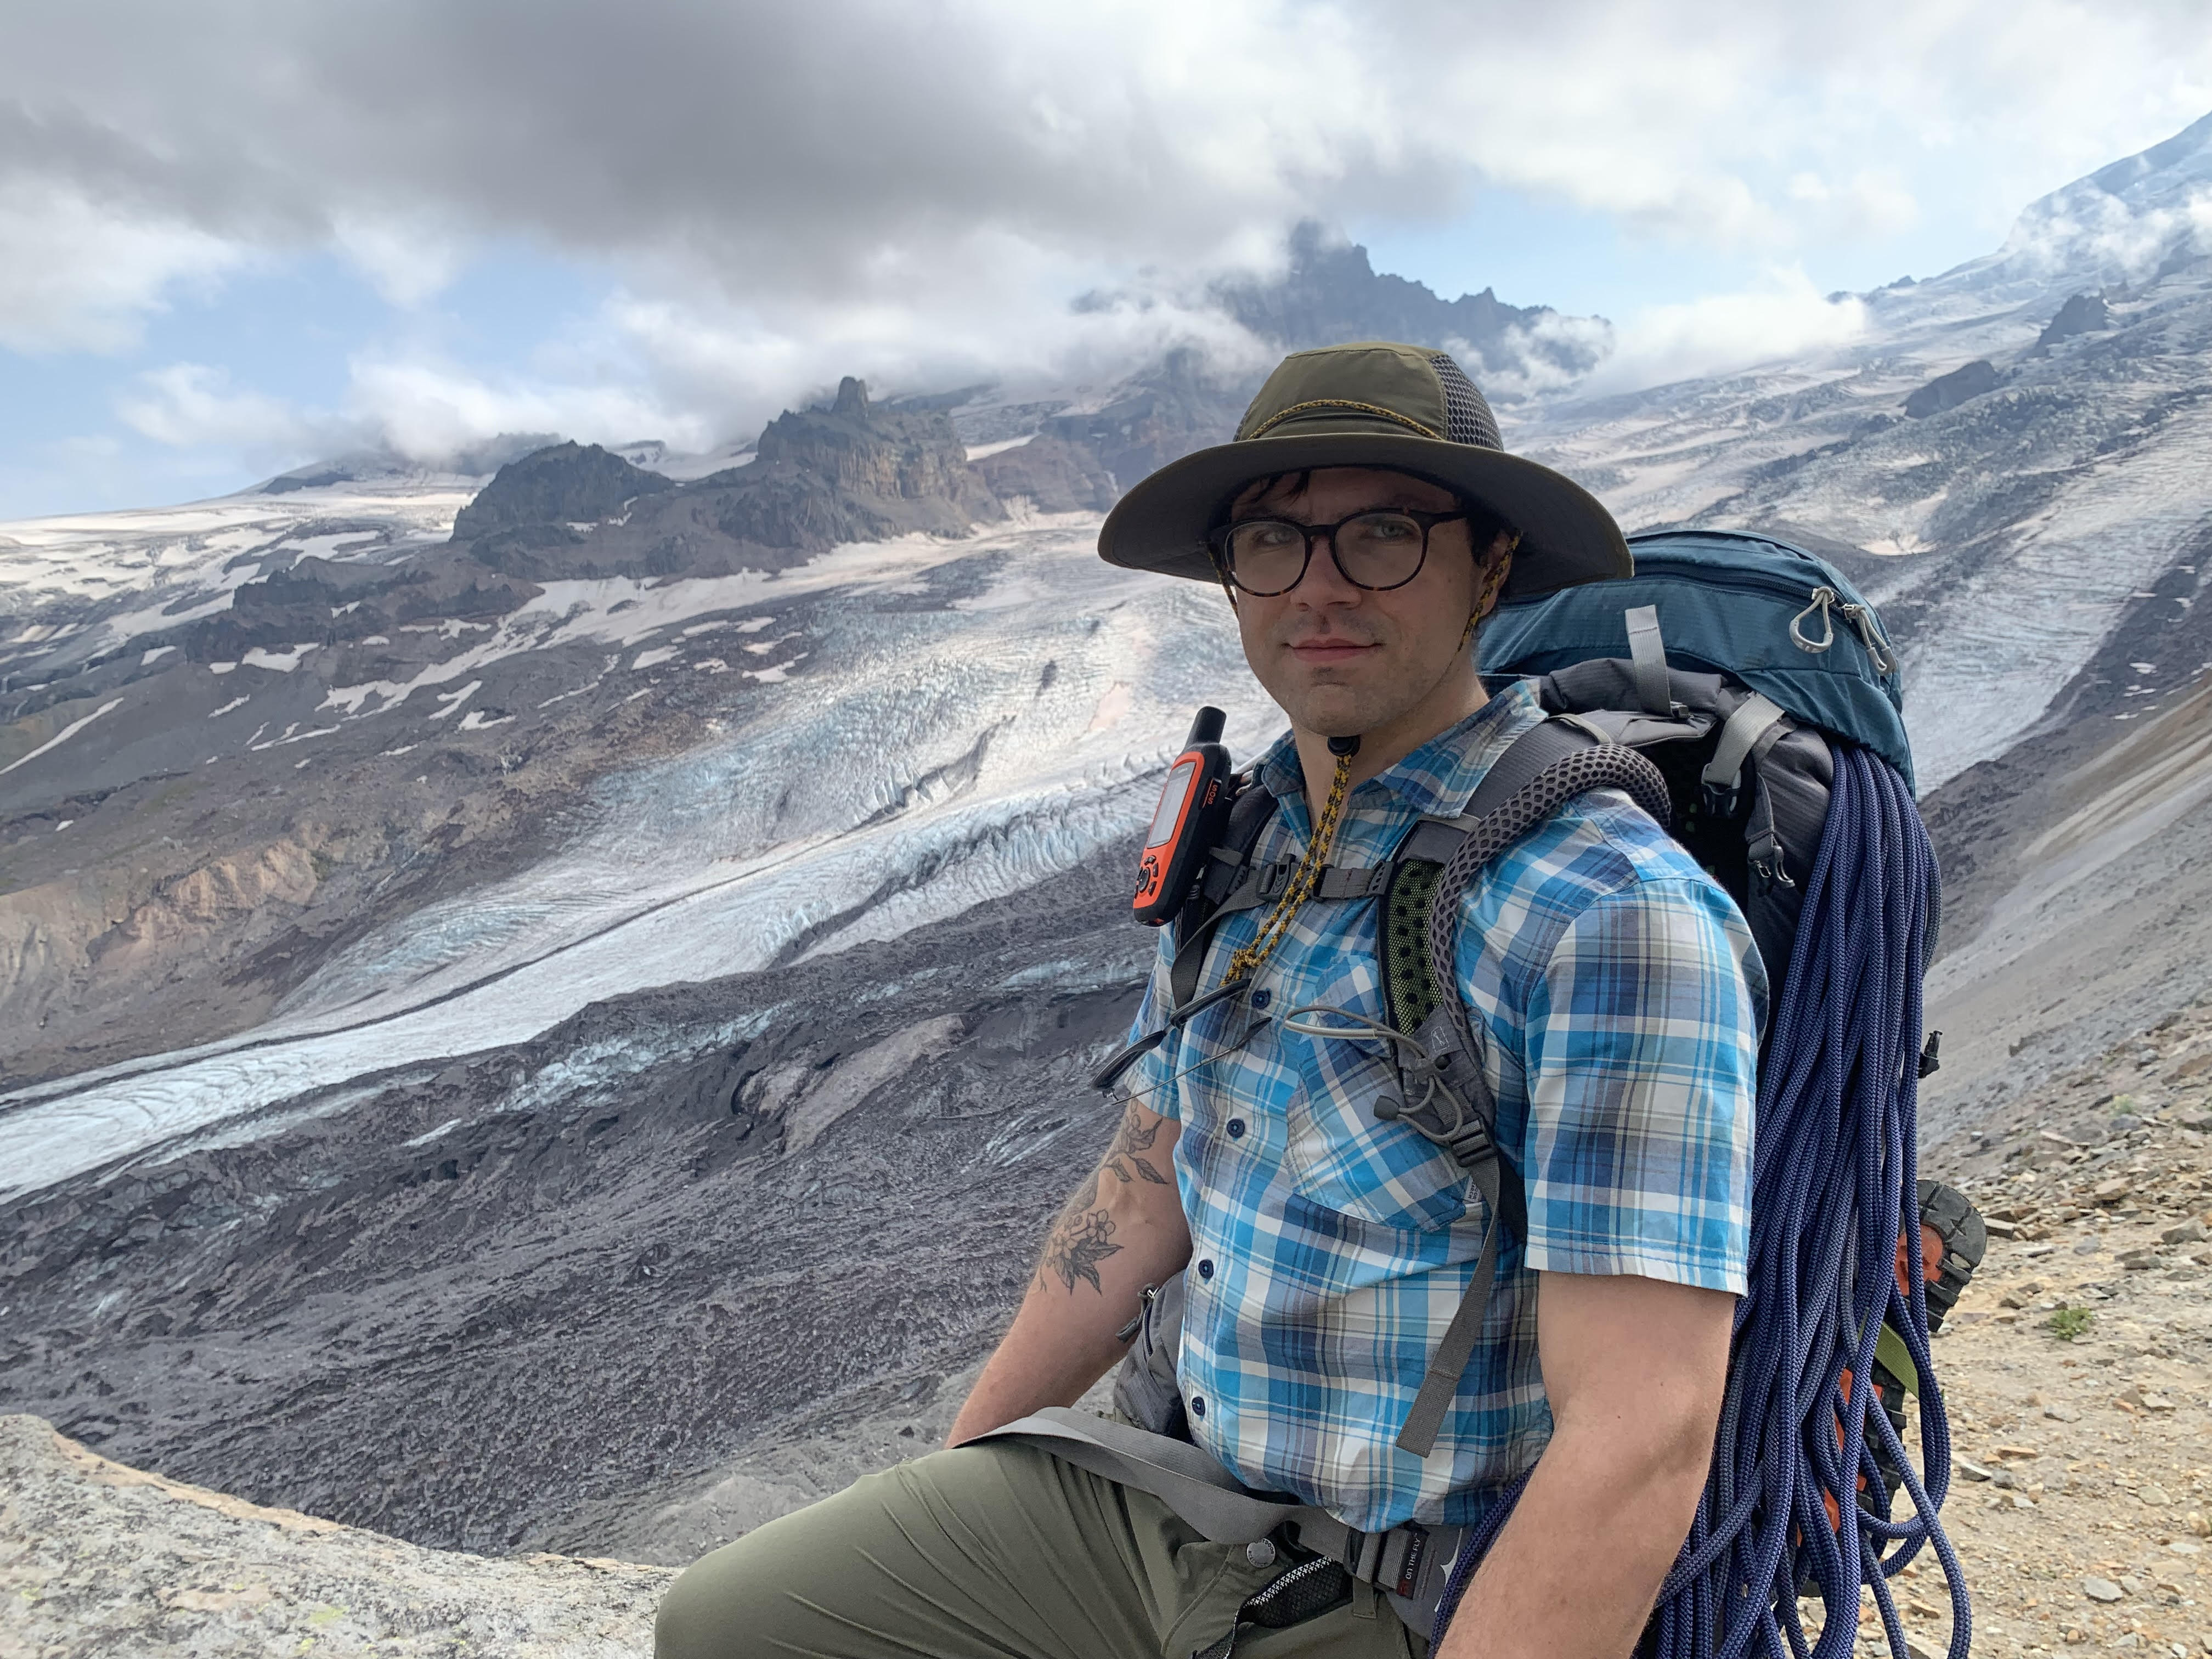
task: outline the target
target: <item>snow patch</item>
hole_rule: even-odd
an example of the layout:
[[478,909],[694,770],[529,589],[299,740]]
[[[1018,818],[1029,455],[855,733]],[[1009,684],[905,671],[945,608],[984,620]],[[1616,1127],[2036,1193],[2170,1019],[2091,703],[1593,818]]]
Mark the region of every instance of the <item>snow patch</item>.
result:
[[124,699],[115,697],[94,711],[64,727],[46,743],[0,768],[0,775],[4,775],[59,747],[70,738],[119,705]]
[[240,659],[242,665],[289,673],[294,672],[306,653],[318,648],[317,643],[308,642],[293,646],[288,652],[277,653],[258,647],[249,649]]
[[276,738],[264,742],[249,742],[248,748],[252,752],[259,752],[320,736],[334,734],[339,728],[336,726],[326,728],[314,728],[304,731],[299,729],[301,722],[289,723],[283,733]]
[[458,712],[469,697],[482,686],[482,680],[472,680],[455,692],[438,694],[436,700],[445,705],[428,717],[434,720],[441,720]]

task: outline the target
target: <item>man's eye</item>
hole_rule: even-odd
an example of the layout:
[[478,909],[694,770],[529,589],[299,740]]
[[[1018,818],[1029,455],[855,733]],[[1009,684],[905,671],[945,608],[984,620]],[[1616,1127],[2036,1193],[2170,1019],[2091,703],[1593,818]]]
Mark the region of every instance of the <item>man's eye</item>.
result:
[[1302,538],[1297,532],[1285,523],[1266,522],[1248,526],[1240,531],[1237,539],[1242,545],[1252,550],[1272,550],[1290,545]]
[[1359,520],[1357,527],[1360,534],[1371,540],[1385,541],[1418,538],[1419,532],[1419,526],[1411,520],[1392,515],[1368,518]]

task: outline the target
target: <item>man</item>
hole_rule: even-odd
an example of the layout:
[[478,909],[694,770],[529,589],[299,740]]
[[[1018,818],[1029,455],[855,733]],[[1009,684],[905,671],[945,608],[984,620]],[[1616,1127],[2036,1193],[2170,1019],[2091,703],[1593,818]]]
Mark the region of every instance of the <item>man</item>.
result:
[[[1045,1406],[1071,1404],[1118,1359],[1142,1290],[1190,1264],[1179,1378],[1193,1440],[1255,1490],[1288,1493],[1363,1531],[1478,1522],[1532,1463],[1534,1470],[1437,1649],[1468,1659],[1620,1659],[1631,1651],[1693,1515],[1711,1451],[1747,1247],[1754,1065],[1765,975],[1729,898],[1625,795],[1597,791],[1562,811],[1479,873],[1462,902],[1457,987],[1481,1036],[1501,1144],[1522,1177],[1526,1231],[1504,1246],[1483,1336],[1427,1459],[1393,1444],[1433,1346],[1472,1276],[1486,1219],[1449,1154],[1370,1110],[1381,1065],[1358,1045],[1291,1030],[1282,1017],[1312,1004],[1381,1019],[1376,904],[1298,896],[1221,922],[1199,989],[1241,988],[1180,1024],[1121,1079],[1119,1131],[1051,1231],[1024,1303],[957,1419],[946,1449],[880,1475],[711,1555],[679,1579],[660,1615],[663,1659],[743,1654],[1188,1656],[1218,1640],[1285,1562],[1204,1540],[1158,1500],[1018,1443],[964,1443]],[[1458,813],[1495,758],[1542,716],[1526,684],[1486,690],[1470,641],[1496,599],[1627,573],[1627,550],[1603,508],[1566,479],[1504,452],[1480,396],[1444,354],[1372,343],[1294,355],[1263,386],[1233,442],[1178,460],[1137,486],[1108,519],[1100,547],[1112,562],[1223,581],[1250,666],[1291,722],[1257,771],[1279,805],[1253,856],[1316,868],[1383,864],[1421,816]],[[1247,1630],[1237,1654],[1411,1654],[1423,1646],[1371,1589],[1347,1605],[1282,1630]],[[1167,939],[1134,1034],[1170,1024]]]

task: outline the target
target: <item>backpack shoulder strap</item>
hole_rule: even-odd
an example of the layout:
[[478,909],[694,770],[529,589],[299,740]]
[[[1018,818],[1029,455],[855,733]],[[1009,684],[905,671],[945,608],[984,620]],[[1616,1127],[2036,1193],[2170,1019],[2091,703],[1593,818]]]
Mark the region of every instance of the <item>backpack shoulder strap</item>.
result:
[[1261,897],[1258,884],[1245,878],[1253,851],[1276,810],[1275,798],[1254,775],[1249,775],[1232,801],[1221,843],[1212,849],[1199,887],[1174,924],[1176,951],[1171,969],[1172,999],[1176,1008],[1187,1005],[1197,989],[1212,929],[1224,916],[1256,905]]
[[[1595,788],[1621,787],[1663,824],[1671,815],[1665,780],[1646,758],[1570,720],[1553,719],[1530,729],[1498,758],[1469,800],[1469,811],[1450,820],[1426,820],[1414,836],[1433,830],[1428,846],[1444,854],[1426,881],[1428,902],[1419,927],[1418,956],[1425,956],[1427,1010],[1420,1012],[1411,1000],[1409,965],[1397,968],[1401,1001],[1389,1010],[1393,1025],[1411,1034],[1433,1068],[1434,1086],[1418,1091],[1422,1104],[1401,1114],[1411,1127],[1451,1150],[1486,1205],[1487,1223],[1474,1277],[1431,1357],[1396,1444],[1419,1457],[1430,1454],[1479,1336],[1494,1285],[1501,1225],[1525,1232],[1525,1201],[1519,1174],[1494,1140],[1496,1103],[1481,1071],[1480,1042],[1458,992],[1455,960],[1461,898],[1477,872],[1571,800]],[[1401,955],[1395,914],[1383,952],[1386,988]]]
[[1479,823],[1500,808],[1552,764],[1605,740],[1572,719],[1553,716],[1529,729],[1512,743],[1485,774],[1461,815],[1422,819],[1404,841],[1391,867],[1381,916],[1382,985],[1387,1023],[1408,1036],[1418,1031],[1439,1004],[1440,990],[1431,965],[1431,904],[1443,866]]
[[[1194,1012],[1194,1000],[1213,928],[1223,917],[1258,904],[1262,896],[1258,873],[1246,875],[1252,852],[1274,812],[1277,802],[1253,774],[1240,774],[1220,842],[1209,850],[1204,868],[1191,897],[1171,925],[1175,951],[1170,966],[1171,1012]],[[1093,1088],[1108,1091],[1140,1058],[1164,1042],[1174,1022],[1170,1019],[1121,1049],[1091,1079]]]

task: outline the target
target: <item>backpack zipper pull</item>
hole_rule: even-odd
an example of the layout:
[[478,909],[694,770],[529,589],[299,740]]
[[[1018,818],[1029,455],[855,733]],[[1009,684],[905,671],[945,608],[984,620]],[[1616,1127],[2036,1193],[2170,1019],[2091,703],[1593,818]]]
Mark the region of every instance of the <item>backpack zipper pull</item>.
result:
[[1896,659],[1877,632],[1871,612],[1863,605],[1846,603],[1841,605],[1842,613],[1859,634],[1872,665],[1879,675],[1887,676],[1897,667]]

